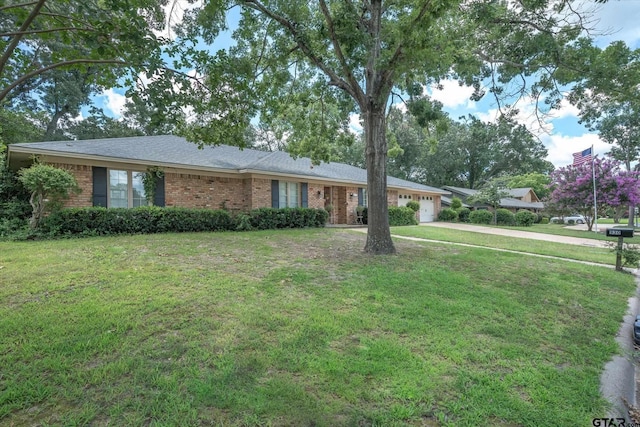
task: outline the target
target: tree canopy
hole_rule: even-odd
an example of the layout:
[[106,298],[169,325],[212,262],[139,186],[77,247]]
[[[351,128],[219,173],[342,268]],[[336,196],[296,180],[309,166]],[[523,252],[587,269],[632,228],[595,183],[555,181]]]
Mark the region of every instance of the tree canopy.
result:
[[366,251],[372,253],[391,253],[395,251],[389,232],[386,193],[387,158],[386,117],[391,93],[420,94],[426,85],[437,84],[441,79],[454,78],[474,87],[476,100],[484,94],[483,81],[494,82],[488,89],[496,96],[507,95],[503,86],[518,76],[525,76],[520,81],[536,80],[530,88],[537,99],[544,90],[559,96],[551,83],[556,64],[565,46],[579,35],[581,28],[573,10],[567,1],[505,2],[476,2],[411,0],[395,1],[376,0],[356,1],[321,0],[317,1],[218,0],[194,9],[188,18],[181,34],[211,44],[226,25],[226,15],[234,6],[240,9],[241,18],[233,37],[236,44],[228,50],[197,59],[197,72],[205,77],[207,83],[199,88],[201,104],[195,110],[202,115],[191,129],[190,138],[207,143],[219,143],[231,140],[241,141],[249,122],[256,117],[288,141],[289,150],[295,154],[306,154],[317,160],[328,159],[331,152],[327,147],[338,140],[347,143],[351,137],[348,128],[349,113],[358,113],[363,124],[370,207]]
[[624,42],[617,41],[602,49],[594,46],[590,40],[580,40],[576,54],[570,56],[576,70],[567,72],[569,81],[577,80],[568,99],[579,108],[581,121],[591,130],[598,132],[602,140],[612,145],[611,155],[624,163],[629,171],[631,167],[631,163],[637,161],[640,156],[640,84],[640,49],[631,50]]
[[80,2],[60,0],[39,0],[28,2],[7,0],[0,7],[0,102],[27,92],[49,81],[47,75],[56,70],[74,70],[91,75],[92,82],[101,85],[115,85],[117,79],[129,72],[134,76],[142,69],[153,69],[160,66],[160,52],[161,42],[153,31],[164,27],[164,15],[162,7],[167,1],[145,0],[135,0],[131,2],[122,2],[114,0],[92,0]]
[[[596,157],[592,166],[591,162],[559,168],[551,174],[551,185],[550,204],[566,211],[576,212],[585,216],[590,231],[592,228],[595,216],[594,208],[603,213],[606,208],[623,206],[640,203],[640,172],[623,170],[620,163],[616,160]],[[594,169],[595,171],[595,196],[594,191]]]

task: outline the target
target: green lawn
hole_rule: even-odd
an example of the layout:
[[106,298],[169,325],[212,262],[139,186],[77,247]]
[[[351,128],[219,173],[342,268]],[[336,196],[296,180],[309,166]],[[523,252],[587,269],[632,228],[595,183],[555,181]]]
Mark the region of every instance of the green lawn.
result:
[[[576,230],[568,228],[564,225],[560,224],[535,224],[531,227],[499,226],[501,228],[515,229],[519,230],[550,234],[599,240],[613,241],[617,241],[617,238],[613,237],[608,237],[602,232],[597,233],[593,231],[581,230]],[[602,223],[600,221],[597,228],[602,229],[604,225],[605,228],[620,227],[626,227],[626,224],[614,224],[612,219],[610,223]],[[640,230],[637,228],[633,238],[625,238],[625,242],[640,244]]]
[[252,426],[257,425],[290,426],[508,426],[591,425],[592,418],[606,416],[605,403],[599,395],[599,376],[605,362],[619,350],[614,338],[635,287],[633,276],[604,268],[465,247],[397,241],[398,256],[365,257],[361,252],[365,235],[347,230],[324,229],[265,232],[131,236],[39,242],[0,243],[0,425]]
[[[511,237],[445,228],[418,226],[392,227],[392,234],[449,242],[461,243],[530,253],[604,264],[615,265],[616,260],[614,252],[608,248],[581,246]],[[525,229],[518,228],[523,231],[533,231],[531,226]],[[632,241],[636,238],[624,240]]]

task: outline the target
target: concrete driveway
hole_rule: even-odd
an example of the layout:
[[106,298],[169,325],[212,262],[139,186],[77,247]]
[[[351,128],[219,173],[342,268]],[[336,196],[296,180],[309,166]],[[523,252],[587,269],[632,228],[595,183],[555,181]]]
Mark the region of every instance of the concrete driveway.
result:
[[[608,247],[606,241],[595,240],[587,238],[581,238],[548,234],[502,228],[491,227],[462,223],[436,222],[420,223],[421,226],[432,227],[447,228],[473,232],[505,236],[518,238],[522,238],[568,244],[593,247]],[[578,226],[586,229],[585,226]]]

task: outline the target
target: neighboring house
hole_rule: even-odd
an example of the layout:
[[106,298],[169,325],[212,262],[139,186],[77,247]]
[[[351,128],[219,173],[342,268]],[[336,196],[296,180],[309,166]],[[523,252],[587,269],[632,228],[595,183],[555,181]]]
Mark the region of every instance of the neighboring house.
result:
[[[10,144],[8,153],[9,165],[14,170],[31,165],[33,157],[37,156],[41,161],[67,170],[75,176],[82,191],[65,202],[65,207],[135,207],[147,204],[140,174],[150,167],[159,167],[165,174],[158,181],[154,202],[156,206],[223,209],[243,211],[264,207],[300,207],[323,208],[331,204],[331,222],[335,224],[356,224],[356,206],[367,206],[367,172],[363,169],[339,163],[324,163],[314,166],[309,158],[294,159],[286,152],[270,152],[226,146],[198,146],[178,136],[149,136],[140,137]],[[404,206],[410,199],[420,202],[419,222],[434,221],[441,207],[441,195],[449,193],[439,189],[395,178],[387,177],[388,202],[389,206]]]
[[[500,199],[500,207],[516,212],[521,209],[526,209],[536,213],[540,211],[545,207],[539,200],[532,188],[518,188],[505,190],[512,196]],[[489,206],[479,203],[470,203],[466,200],[479,192],[479,190],[450,186],[444,186],[443,189],[451,192],[452,196],[460,198],[463,202],[463,206],[479,209],[487,208]],[[450,206],[452,200],[443,196],[442,203],[445,206]]]

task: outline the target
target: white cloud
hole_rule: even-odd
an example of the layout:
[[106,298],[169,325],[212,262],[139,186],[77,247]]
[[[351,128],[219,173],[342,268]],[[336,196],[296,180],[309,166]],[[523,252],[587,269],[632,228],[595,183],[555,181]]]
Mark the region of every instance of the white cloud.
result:
[[640,43],[640,26],[638,26],[638,18],[640,15],[640,3],[636,1],[611,1],[600,5],[594,15],[596,33],[604,35],[598,37],[599,42],[604,46],[615,40],[622,40],[632,48],[637,47]]
[[430,95],[433,99],[442,103],[445,108],[456,109],[462,107],[469,110],[475,110],[475,102],[471,101],[470,98],[474,91],[473,87],[465,86],[461,86],[457,80],[443,80],[441,83],[442,89],[438,89],[436,85],[431,85],[426,89],[426,93]]
[[[542,114],[538,111],[534,100],[529,97],[524,97],[511,107],[519,112],[513,117],[517,123],[522,124],[533,134],[537,136],[551,133],[553,130],[553,123],[549,120],[556,116]],[[495,122],[500,117],[501,113],[499,109],[495,108],[482,112],[473,113],[476,117],[485,122]],[[503,111],[505,114],[507,111]]]
[[560,104],[560,108],[552,110],[549,115],[551,119],[574,118],[579,118],[579,109],[575,106],[570,103],[566,98],[563,98]]
[[561,134],[544,135],[540,138],[547,148],[549,153],[546,159],[558,167],[569,165],[573,162],[573,158],[572,154],[582,151],[592,146],[594,147],[594,153],[601,157],[610,150],[611,146],[601,140],[597,134],[590,133],[586,133],[578,136],[569,136]]
[[108,89],[108,90],[99,95],[105,98],[103,102],[103,107],[112,113],[115,117],[120,118],[124,110],[127,101],[127,97],[114,91],[114,89]]
[[358,135],[362,133],[363,129],[360,115],[355,113],[353,113],[349,115],[349,128],[352,133]]

